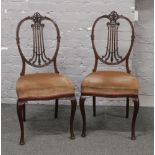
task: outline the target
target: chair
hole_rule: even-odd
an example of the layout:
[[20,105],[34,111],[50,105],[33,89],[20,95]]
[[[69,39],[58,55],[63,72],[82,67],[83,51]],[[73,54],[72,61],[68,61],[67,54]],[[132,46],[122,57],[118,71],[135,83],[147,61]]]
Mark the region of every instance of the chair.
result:
[[[40,100],[51,100],[55,99],[55,118],[57,118],[58,114],[58,104],[59,98],[65,98],[71,100],[71,105],[70,128],[70,138],[73,139],[75,138],[74,134],[73,125],[74,117],[76,109],[77,104],[74,92],[74,86],[71,81],[64,76],[65,75],[60,74],[57,68],[56,61],[60,43],[60,34],[59,29],[57,25],[53,20],[48,17],[44,16],[41,16],[37,11],[33,16],[29,16],[20,21],[17,27],[16,32],[16,39],[18,48],[22,61],[22,70],[16,84],[16,90],[18,98],[17,103],[17,111],[21,132],[20,141],[20,145],[24,145],[24,126],[23,121],[25,121],[25,104],[27,101]],[[21,48],[20,42],[20,33],[21,25],[27,21],[31,21],[32,23],[29,28],[32,28],[33,44],[33,51],[31,56],[29,60],[24,54]],[[53,24],[54,28],[56,31],[57,38],[56,39],[56,49],[54,53],[54,56],[51,58],[46,55],[46,50],[44,44],[43,30],[45,25],[45,24],[42,23],[45,21],[47,21]],[[54,66],[54,72],[48,73],[41,73],[25,74],[25,68],[26,64],[27,64],[34,67],[41,68],[46,66],[51,65],[52,62]]]
[[[104,15],[96,19],[93,25],[91,35],[92,45],[95,57],[95,63],[94,67],[93,72],[86,76],[82,82],[81,87],[80,108],[83,120],[83,125],[82,134],[81,136],[85,137],[86,135],[86,123],[85,108],[84,104],[85,102],[86,96],[92,96],[93,100],[93,115],[96,116],[96,97],[105,97],[112,98],[125,97],[126,99],[126,118],[128,118],[129,112],[129,98],[132,98],[134,103],[134,109],[132,121],[131,134],[131,139],[134,140],[136,139],[135,134],[135,124],[138,111],[139,107],[138,90],[139,85],[137,80],[134,76],[130,74],[129,63],[128,64],[130,54],[132,50],[133,45],[135,36],[134,35],[134,28],[132,23],[128,18],[123,16],[124,15],[118,15],[117,12],[113,11],[108,15]],[[124,57],[119,54],[118,47],[118,28],[120,24],[117,19],[125,20],[130,25],[131,29],[131,42],[128,51]],[[108,20],[107,24],[108,30],[108,37],[107,42],[106,53],[105,55],[101,57],[98,53],[95,43],[95,29],[96,25],[100,20],[104,20],[104,19]],[[97,71],[97,67],[99,61],[107,65],[117,65],[123,62],[125,62],[126,66],[126,72],[122,71],[109,70],[107,71]]]

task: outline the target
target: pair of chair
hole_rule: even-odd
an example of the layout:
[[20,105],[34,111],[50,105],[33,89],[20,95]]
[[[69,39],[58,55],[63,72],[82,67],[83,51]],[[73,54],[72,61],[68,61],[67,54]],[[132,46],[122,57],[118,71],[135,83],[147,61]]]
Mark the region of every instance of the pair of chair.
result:
[[[70,129],[70,138],[73,139],[75,138],[74,133],[73,124],[77,103],[75,96],[73,83],[67,78],[63,75],[59,73],[56,63],[57,57],[58,52],[60,44],[60,34],[59,29],[57,25],[53,20],[46,16],[42,16],[38,13],[36,13],[32,16],[29,16],[20,21],[17,27],[16,34],[17,45],[19,50],[20,55],[22,59],[22,70],[20,74],[21,75],[16,84],[16,90],[18,98],[17,103],[17,111],[21,132],[20,140],[20,144],[23,145],[24,143],[24,126],[23,121],[26,121],[25,114],[25,104],[27,101],[40,100],[50,100],[55,99],[55,119],[58,115],[58,104],[60,98],[68,98],[71,102]],[[118,15],[114,10],[108,15],[104,15],[96,19],[93,25],[92,30],[91,36],[92,44],[95,56],[95,65],[92,73],[85,77],[81,85],[80,109],[82,114],[83,122],[82,136],[85,137],[86,135],[86,120],[84,103],[85,101],[85,96],[93,96],[93,115],[96,116],[96,97],[126,97],[126,116],[128,119],[129,107],[129,98],[133,98],[134,104],[134,110],[132,122],[131,138],[132,140],[136,139],[135,136],[135,123],[139,107],[138,90],[138,82],[135,77],[130,74],[128,62],[130,54],[131,53],[134,40],[134,28],[131,21],[127,18],[122,15]],[[118,19],[122,19],[126,20],[129,24],[132,32],[131,37],[131,43],[129,49],[127,53],[124,57],[120,56],[118,52],[118,30],[119,24]],[[20,30],[21,26],[24,22],[29,20],[33,22],[31,26],[33,34],[33,54],[29,59],[25,57],[21,48],[20,43]],[[107,25],[108,29],[108,38],[107,42],[106,53],[104,56],[100,57],[97,51],[95,44],[95,37],[94,33],[96,24],[102,19],[108,19]],[[50,22],[54,25],[57,33],[57,43],[55,52],[52,58],[48,57],[45,50],[43,32],[44,25],[42,22],[46,20]],[[126,61],[126,72],[118,71],[97,71],[98,60],[108,65],[116,65]],[[55,72],[49,73],[43,73],[25,74],[25,68],[26,64],[39,68],[44,67],[51,64],[53,63]]]

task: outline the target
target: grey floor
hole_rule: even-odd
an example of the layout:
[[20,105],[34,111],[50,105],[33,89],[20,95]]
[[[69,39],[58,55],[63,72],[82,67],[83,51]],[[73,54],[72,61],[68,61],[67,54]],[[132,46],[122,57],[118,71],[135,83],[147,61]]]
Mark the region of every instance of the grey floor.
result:
[[136,129],[137,141],[130,141],[130,133],[131,115],[133,110],[134,109],[130,108],[130,118],[128,119],[125,118],[125,107],[113,107],[97,106],[97,116],[95,117],[92,116],[92,107],[90,106],[86,107],[87,121],[87,137],[83,139],[80,135],[81,131],[81,117],[79,107],[77,107],[76,115],[75,120],[75,130],[76,140],[69,140],[69,124],[70,106],[59,106],[59,115],[58,119],[54,119],[54,106],[50,105],[27,105],[26,109],[27,111],[27,120],[25,124],[25,138],[26,144],[23,146],[18,145],[19,137],[19,125],[17,120],[16,109],[16,105],[7,105],[2,104],[2,114],[1,112],[2,120],[2,155],[153,155],[153,136],[153,108],[140,108],[139,114],[138,116]]

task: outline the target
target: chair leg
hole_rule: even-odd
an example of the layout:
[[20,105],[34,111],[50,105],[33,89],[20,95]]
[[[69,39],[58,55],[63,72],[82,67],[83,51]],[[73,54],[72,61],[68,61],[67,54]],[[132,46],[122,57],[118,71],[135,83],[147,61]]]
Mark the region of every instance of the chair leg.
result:
[[126,101],[126,118],[130,117],[129,116],[129,98],[127,96]]
[[21,131],[21,135],[19,144],[22,145],[24,145],[25,141],[24,143],[24,130],[23,117],[23,113],[24,105],[21,101],[21,104],[18,100],[17,103],[17,113],[19,121]]
[[132,121],[131,134],[131,140],[136,140],[135,131],[135,125],[137,116],[139,109],[139,99],[138,98],[133,100],[134,102],[134,109]]
[[95,118],[96,114],[96,98],[97,97],[93,96],[93,115]]
[[74,126],[73,125],[75,114],[77,103],[76,99],[72,99],[74,100],[71,100],[71,110],[70,123],[70,139],[75,139],[74,130]]
[[55,102],[55,118],[59,117],[58,116],[58,99],[56,99]]
[[83,127],[81,136],[84,137],[86,136],[86,121],[85,108],[84,104],[85,100],[85,98],[80,97],[80,109],[83,121]]
[[25,123],[26,119],[26,106],[24,102],[23,107],[23,120]]

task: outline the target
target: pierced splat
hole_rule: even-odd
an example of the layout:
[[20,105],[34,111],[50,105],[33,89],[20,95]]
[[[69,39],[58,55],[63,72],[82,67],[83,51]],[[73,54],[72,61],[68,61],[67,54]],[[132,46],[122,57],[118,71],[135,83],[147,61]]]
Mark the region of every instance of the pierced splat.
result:
[[29,59],[30,62],[34,64],[37,63],[38,63],[40,66],[42,62],[45,63],[46,63],[50,61],[50,58],[47,57],[45,53],[44,43],[43,32],[44,24],[42,24],[37,22],[31,25],[33,33],[33,54],[32,58]]
[[50,61],[50,58],[47,57],[45,53],[44,43],[43,32],[44,24],[41,23],[42,18],[43,18],[39,13],[35,13],[32,18],[32,19],[34,22],[35,23],[31,25],[31,26],[33,33],[33,53],[32,58],[29,59],[30,63],[35,64],[41,65],[42,63],[46,63],[45,64]]
[[113,61],[119,62],[122,58],[123,57],[119,55],[118,50],[118,28],[120,24],[114,20],[111,20],[111,21],[107,23],[108,31],[107,43],[106,52],[104,56],[102,56],[102,59],[106,62],[115,62]]

